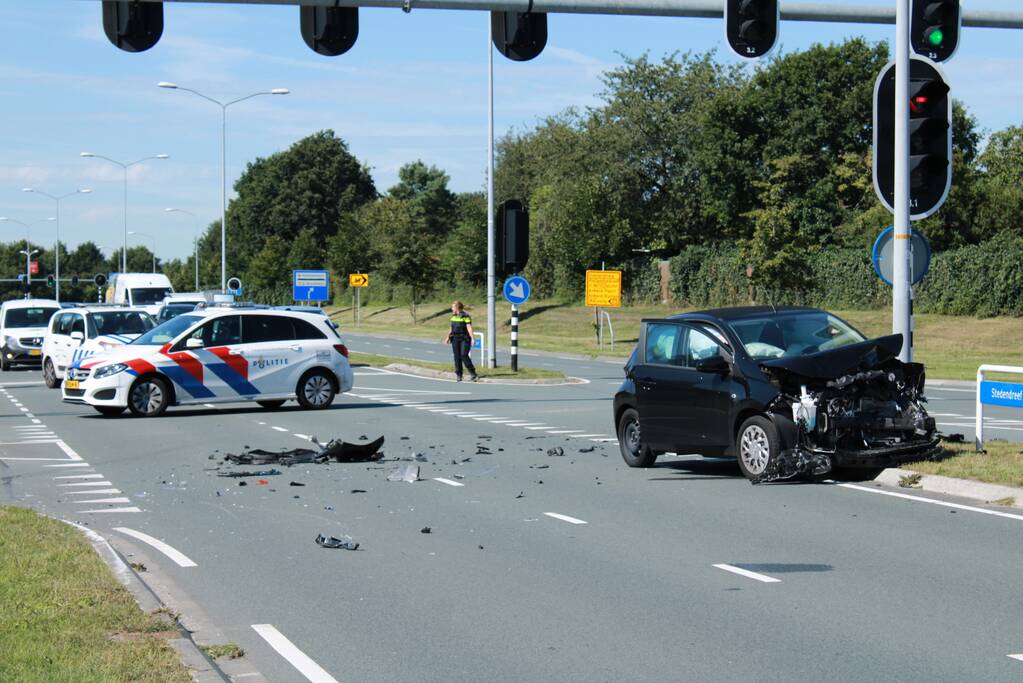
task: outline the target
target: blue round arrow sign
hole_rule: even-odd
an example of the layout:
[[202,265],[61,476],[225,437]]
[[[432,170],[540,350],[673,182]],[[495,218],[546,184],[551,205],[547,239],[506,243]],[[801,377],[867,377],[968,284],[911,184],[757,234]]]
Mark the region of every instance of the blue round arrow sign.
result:
[[524,277],[518,276],[514,276],[505,281],[503,291],[504,296],[507,301],[514,305],[519,305],[524,303],[530,298],[531,290],[529,283]]

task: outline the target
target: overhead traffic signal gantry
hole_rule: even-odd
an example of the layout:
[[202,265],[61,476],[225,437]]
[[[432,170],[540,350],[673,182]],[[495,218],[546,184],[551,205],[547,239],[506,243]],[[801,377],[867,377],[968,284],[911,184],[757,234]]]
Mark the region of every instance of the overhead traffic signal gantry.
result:
[[952,58],[958,47],[961,24],[961,13],[960,0],[913,0],[911,10],[911,46],[915,53],[936,62],[942,62]]
[[528,12],[491,12],[493,42],[496,48],[506,57],[514,61],[528,61],[538,56],[546,46],[548,34],[547,29],[547,17],[546,13]]
[[354,45],[358,37],[359,28],[357,7],[304,6],[300,6],[300,28],[303,39],[310,48],[319,54],[327,56],[338,56],[350,50]]
[[[952,138],[950,89],[937,65],[923,57],[912,57],[910,73],[910,100],[906,105],[910,111],[910,156],[909,161],[910,183],[910,213],[913,220],[929,217],[945,203],[951,186],[952,172]],[[894,211],[895,178],[895,64],[889,64],[881,73],[875,87],[874,120],[874,175],[875,189],[880,200],[889,210]]]
[[725,32],[727,41],[734,52],[741,57],[753,59],[762,57],[771,51],[777,41],[780,19],[780,0],[725,0]]
[[141,52],[151,48],[161,39],[164,23],[162,2],[140,2],[128,0],[103,0],[102,5],[102,15],[104,32],[112,44],[122,50],[129,52]]

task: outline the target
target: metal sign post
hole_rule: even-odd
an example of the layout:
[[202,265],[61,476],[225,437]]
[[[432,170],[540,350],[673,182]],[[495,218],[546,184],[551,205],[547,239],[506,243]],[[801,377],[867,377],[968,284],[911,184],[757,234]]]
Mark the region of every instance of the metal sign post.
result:
[[496,368],[496,302],[495,289],[496,285],[495,250],[496,245],[495,232],[494,167],[494,94],[493,71],[493,24],[488,13],[486,18],[488,29],[487,51],[488,56],[488,137],[487,182],[487,209],[488,213],[487,242],[487,308],[488,314],[487,335],[492,342],[484,367]]
[[893,333],[903,334],[903,344],[899,357],[903,362],[912,362],[912,342],[909,269],[909,244],[911,237],[910,208],[910,105],[910,0],[897,0],[896,20],[895,93],[895,140],[894,159],[895,163],[894,202],[894,238],[892,287],[893,291]]
[[531,288],[526,278],[516,275],[505,281],[503,289],[504,298],[511,304],[511,368],[513,372],[518,372],[518,306],[524,303],[530,298]]

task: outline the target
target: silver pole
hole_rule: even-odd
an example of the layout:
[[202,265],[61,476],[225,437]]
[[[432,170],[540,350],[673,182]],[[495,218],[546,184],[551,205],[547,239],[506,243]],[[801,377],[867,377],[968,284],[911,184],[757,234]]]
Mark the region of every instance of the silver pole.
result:
[[910,362],[912,358],[911,317],[910,309],[909,250],[911,235],[910,204],[910,112],[909,108],[910,94],[910,0],[897,0],[896,29],[895,90],[894,208],[893,301],[893,333],[903,334],[903,345],[899,357],[903,362]]
[[122,272],[127,272],[127,267],[128,233],[127,203],[128,181],[128,166],[123,164],[123,235]]
[[195,276],[195,291],[199,292],[199,270],[198,235],[198,218],[193,214],[194,238],[193,242],[194,246]]
[[496,309],[495,292],[496,284],[495,261],[495,236],[494,169],[494,99],[493,54],[493,26],[489,12],[486,16],[488,24],[488,158],[487,185],[488,226],[487,239],[487,285],[488,337],[491,341],[485,367],[496,368]]
[[55,198],[56,208],[56,232],[55,255],[55,277],[54,281],[55,293],[55,299],[59,304],[60,298],[60,257],[59,253],[60,249],[60,198]]
[[221,247],[221,289],[222,293],[226,292],[226,119],[227,105],[221,105],[222,111],[222,142],[221,146],[222,204]]

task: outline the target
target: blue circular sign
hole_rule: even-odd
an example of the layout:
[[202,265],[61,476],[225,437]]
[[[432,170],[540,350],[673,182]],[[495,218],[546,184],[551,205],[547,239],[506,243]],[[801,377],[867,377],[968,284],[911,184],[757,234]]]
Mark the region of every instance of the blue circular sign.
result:
[[531,290],[529,283],[524,277],[518,276],[514,276],[505,281],[503,289],[503,293],[506,300],[513,305],[519,305],[524,303],[530,298]]
[[[872,252],[872,260],[875,271],[880,279],[890,286],[892,286],[894,245],[894,229],[891,225],[879,235],[874,244]],[[929,243],[925,237],[914,229],[911,235],[910,245],[911,257],[911,283],[915,285],[920,282],[929,270],[931,259],[931,249]]]

